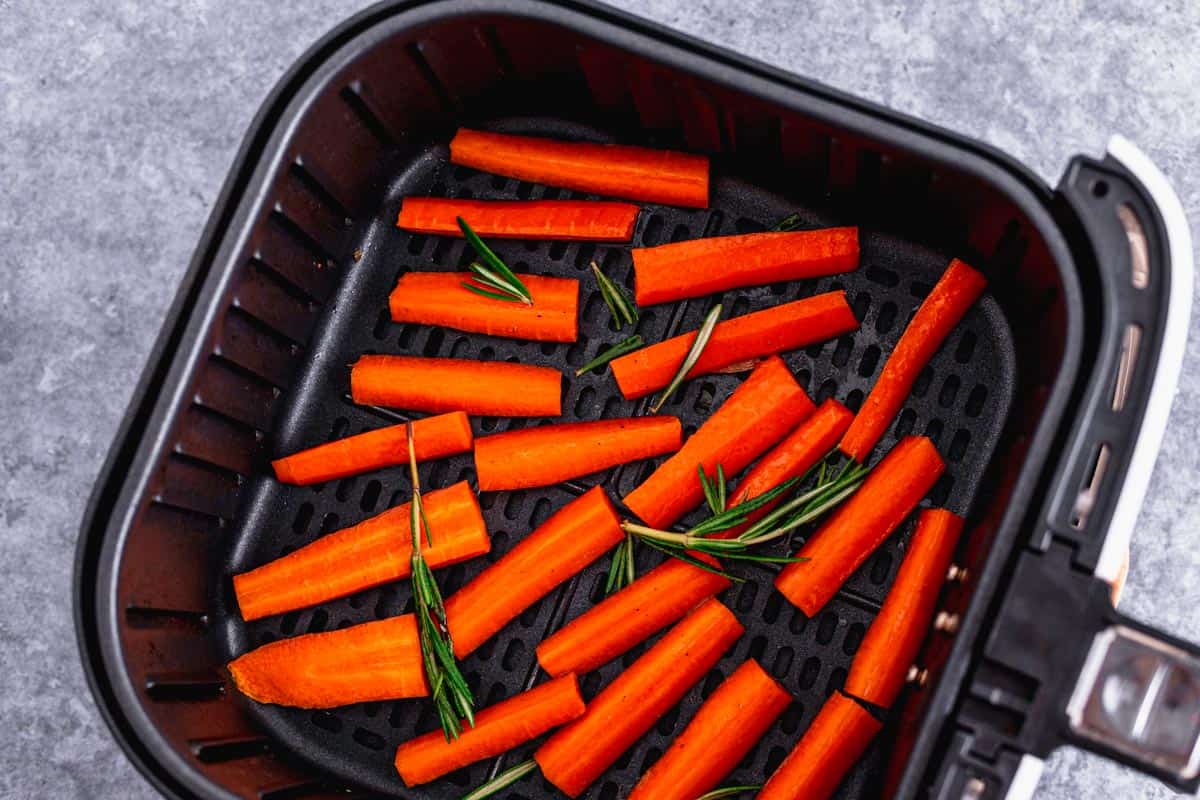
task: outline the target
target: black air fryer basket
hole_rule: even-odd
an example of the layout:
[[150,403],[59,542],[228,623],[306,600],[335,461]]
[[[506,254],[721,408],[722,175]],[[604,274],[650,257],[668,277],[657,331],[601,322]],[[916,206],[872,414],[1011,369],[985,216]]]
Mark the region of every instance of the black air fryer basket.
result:
[[[1065,742],[1096,750],[1192,790],[1200,767],[1200,662],[1197,649],[1121,616],[1110,601],[1164,427],[1181,361],[1191,301],[1191,244],[1179,203],[1156,168],[1119,137],[1102,159],[1076,157],[1056,190],[990,148],[620,14],[573,0],[431,0],[384,3],[348,21],[315,46],[288,74],[258,116],[232,170],[92,498],[79,543],[76,608],[83,659],[102,713],[133,761],[166,796],[181,798],[454,797],[528,753],[525,749],[408,792],[391,767],[396,744],[436,725],[425,702],[372,703],[319,712],[256,705],[234,691],[223,664],[248,649],[276,639],[396,615],[409,603],[407,585],[389,586],[249,625],[236,613],[230,577],[407,498],[408,484],[399,468],[311,487],[282,486],[270,478],[270,457],[404,418],[349,402],[347,364],[365,352],[518,360],[572,371],[612,338],[599,294],[585,279],[579,342],[570,345],[511,341],[390,322],[385,298],[402,268],[457,269],[470,258],[462,241],[404,233],[393,226],[402,195],[556,199],[583,195],[449,166],[446,143],[458,126],[676,148],[713,156],[711,209],[645,208],[638,221],[635,246],[761,229],[796,211],[807,227],[849,223],[862,227],[862,268],[833,278],[726,293],[721,299],[733,314],[843,287],[862,328],[785,359],[815,401],[834,396],[856,409],[910,316],[953,255],[985,271],[991,287],[927,368],[878,451],[912,431],[933,437],[949,467],[929,499],[969,517],[957,564],[903,703],[840,790],[840,797],[1018,798],[1033,793],[1043,756]],[[612,800],[626,792],[731,667],[753,656],[792,691],[797,700],[728,781],[759,783],[794,743],[845,672],[896,571],[910,529],[906,527],[869,560],[826,608],[810,620],[771,591],[770,572],[758,571],[723,596],[748,631],[714,671],[586,794]],[[533,646],[600,596],[604,559],[524,613],[463,665],[484,706],[539,680]],[[601,481],[620,496],[654,465],[637,464],[549,490],[482,495],[494,553],[440,573],[445,591],[458,587],[574,495]],[[627,246],[509,241],[496,246],[509,263],[532,272],[581,276],[593,258],[618,280],[632,281]],[[568,381],[564,420],[640,413],[603,372]],[[668,408],[690,432],[741,380],[722,374],[688,382]],[[649,342],[696,326],[714,298],[644,310],[638,330]],[[428,486],[474,477],[469,456],[422,465]],[[554,798],[550,785],[533,778],[510,789],[512,798]],[[584,679],[588,697],[642,649]],[[525,420],[473,420],[477,434],[524,425]]]

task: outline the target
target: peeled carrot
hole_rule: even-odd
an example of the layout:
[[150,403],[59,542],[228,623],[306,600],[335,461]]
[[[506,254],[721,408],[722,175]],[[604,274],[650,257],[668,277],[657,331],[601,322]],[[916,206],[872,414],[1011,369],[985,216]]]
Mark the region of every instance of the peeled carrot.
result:
[[945,339],[986,288],[986,279],[977,271],[955,258],[917,311],[888,358],[879,377],[840,444],[840,450],[857,461],[864,462],[906,400],[919,373],[937,351]]
[[457,221],[458,217],[464,218],[478,235],[494,238],[509,238],[550,240],[630,241],[640,208],[636,205],[622,202],[569,200],[497,201],[420,197],[403,198],[397,222],[399,228],[420,233],[462,236],[462,231]]
[[434,412],[461,411],[470,414],[492,416],[560,416],[562,373],[550,368],[504,362],[484,362],[463,359],[376,355],[366,355],[359,358],[351,370],[351,393],[356,403]]
[[757,795],[758,800],[823,800],[833,794],[845,775],[865,750],[870,741],[882,728],[882,724],[857,702],[840,693],[834,693],[826,702],[801,739]]
[[[786,438],[760,459],[739,483],[728,504],[731,507],[752,499],[777,487],[788,480],[803,475],[833,448],[853,418],[853,413],[836,400],[830,398],[825,401]],[[782,498],[756,509],[748,515],[746,524],[716,534],[723,538],[731,538],[741,533],[751,524],[764,516],[780,502]]]
[[323,633],[303,635],[270,643],[237,658],[228,665],[235,684],[242,693],[259,702],[307,708],[328,708],[360,702],[423,696],[428,694],[415,616],[410,614]]
[[[689,378],[718,371],[731,365],[787,351],[828,339],[857,328],[859,324],[842,291],[835,291],[792,302],[739,317],[717,324],[699,359],[688,374]],[[611,361],[611,369],[625,399],[636,399],[669,385],[690,350],[698,332],[693,331],[641,349]]]
[[769,676],[756,661],[751,659],[739,666],[702,705],[693,719],[662,756],[643,776],[626,800],[694,800],[714,788],[745,756],[792,701],[791,694]]
[[657,203],[703,208],[708,205],[709,168],[707,156],[632,146],[559,141],[550,139],[488,132],[460,128],[450,143],[450,162],[518,179],[599,194]]
[[704,497],[696,468],[701,465],[709,476],[715,475],[717,463],[721,464],[726,475],[735,475],[812,412],[814,406],[779,356],[772,356],[758,365],[747,379],[678,451],[624,498],[625,504],[650,526],[661,528],[670,525],[701,502]]
[[583,716],[556,732],[535,752],[534,757],[545,778],[570,797],[577,797],[632,745],[695,684],[715,665],[722,655],[741,635],[744,629],[731,612],[716,600],[709,600],[664,635],[658,642],[607,686],[589,703]]
[[496,562],[444,601],[456,657],[463,658],[557,586],[581,570],[617,544],[624,536],[617,514],[603,489],[595,487],[564,506]]
[[643,306],[702,296],[731,289],[821,276],[851,271],[857,268],[859,258],[858,229],[853,227],[806,231],[758,233],[698,239],[632,250],[636,302]]
[[435,325],[457,330],[503,337],[539,341],[574,342],[577,337],[578,297],[579,281],[571,279],[524,275],[521,279],[533,297],[533,305],[486,297],[467,290],[462,284],[475,280],[470,272],[428,272],[410,271],[401,275],[389,298],[390,313],[394,322]]
[[[244,619],[248,621],[302,608],[406,577],[411,573],[411,542],[410,503],[390,509],[363,522],[328,534],[289,554],[233,578],[234,590]],[[433,542],[421,549],[431,569],[449,565],[489,552],[489,536],[474,492],[465,481],[424,495],[424,505]]]
[[[571,673],[584,674],[616,658],[662,629],[680,619],[702,602],[728,588],[731,584],[727,578],[677,559],[671,558],[638,578],[634,582],[590,609],[544,640],[536,649],[538,662],[547,673],[555,676]],[[716,559],[698,553],[693,556],[717,567]]]
[[790,601],[811,618],[833,596],[844,582],[899,525],[917,505],[944,470],[944,464],[932,442],[927,437],[907,437],[898,443],[870,473],[860,488],[836,510],[796,555],[807,560],[788,564],[775,579],[775,587]]
[[508,490],[545,486],[597,472],[621,464],[653,457],[678,450],[682,442],[682,429],[678,419],[669,415],[554,424],[501,433],[480,438],[475,445],[475,464],[480,489],[486,491]]
[[[406,424],[398,424],[328,442],[271,462],[279,482],[301,485],[317,483],[408,462]],[[466,452],[472,449],[473,436],[467,416],[460,411],[417,420],[412,423],[416,437],[414,445],[417,460],[421,462]]]
[[883,607],[866,634],[852,664],[844,691],[851,696],[885,708],[890,707],[903,687],[908,669],[913,663],[933,617],[938,595],[946,575],[965,520],[946,509],[927,509],[920,512],[915,532]]
[[441,730],[431,732],[401,744],[396,751],[395,766],[407,786],[412,787],[432,781],[464,766],[499,755],[583,714],[585,709],[575,675],[567,674],[477,712],[474,727],[464,728],[458,739],[448,742]]

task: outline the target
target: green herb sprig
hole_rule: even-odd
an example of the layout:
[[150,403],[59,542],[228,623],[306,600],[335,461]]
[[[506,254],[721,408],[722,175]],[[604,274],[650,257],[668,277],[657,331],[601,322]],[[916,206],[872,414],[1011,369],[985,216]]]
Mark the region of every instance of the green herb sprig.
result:
[[640,335],[635,334],[615,344],[602,351],[593,359],[575,371],[574,376],[578,377],[592,370],[602,366],[615,359],[643,347],[644,343]]
[[511,269],[488,247],[463,218],[459,215],[457,222],[463,233],[466,240],[484,263],[472,262],[468,267],[473,275],[473,280],[481,285],[464,281],[460,284],[465,288],[477,294],[494,299],[533,305],[533,298],[527,287]]
[[515,783],[537,770],[538,766],[535,760],[530,759],[514,766],[497,775],[496,777],[463,796],[460,800],[483,800],[494,795]]
[[755,784],[753,785],[744,785],[725,787],[711,791],[695,799],[696,800],[721,800],[743,794],[755,793],[762,789],[762,784]]
[[708,343],[718,322],[723,309],[722,304],[718,303],[709,312],[699,330],[693,343],[674,377],[660,396],[650,407],[650,413],[657,413],[683,382],[700,357]]
[[614,330],[619,330],[626,325],[636,325],[639,318],[639,313],[636,306],[623,289],[606,276],[596,262],[592,260],[591,268],[596,278],[602,297],[609,309],[614,323]]

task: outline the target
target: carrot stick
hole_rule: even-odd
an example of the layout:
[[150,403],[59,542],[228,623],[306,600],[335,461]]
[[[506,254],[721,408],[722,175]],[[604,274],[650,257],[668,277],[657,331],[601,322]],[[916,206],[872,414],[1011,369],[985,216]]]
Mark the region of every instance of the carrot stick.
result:
[[499,755],[583,714],[585,707],[575,675],[568,674],[502,701],[476,713],[474,726],[463,730],[458,739],[448,742],[441,731],[434,731],[400,744],[396,752],[395,766],[407,786],[412,787],[432,781],[464,766]]
[[[406,424],[397,424],[328,442],[271,462],[278,480],[283,483],[305,485],[322,482],[408,462]],[[413,421],[416,458],[420,462],[442,458],[471,450],[473,437],[468,418],[463,412],[454,412]]]
[[791,232],[769,232],[698,239],[645,248],[632,248],[636,302],[643,306],[702,296],[735,288],[817,277],[854,270],[858,267],[859,251],[857,227]]
[[881,707],[890,707],[903,687],[908,669],[913,663],[933,617],[939,592],[943,584],[964,522],[961,517],[944,509],[926,509],[919,513],[916,529],[898,573],[881,610],[866,634],[852,664],[845,688],[847,694]]
[[839,446],[844,453],[859,462],[864,462],[906,400],[919,373],[937,351],[945,339],[984,290],[987,282],[983,275],[958,259],[954,259],[918,310],[890,354],[876,382]]
[[882,728],[882,724],[855,701],[840,693],[835,693],[826,701],[800,741],[770,778],[757,796],[758,800],[823,800],[833,794],[845,775],[865,750],[870,741]]
[[[731,582],[725,577],[672,558],[638,578],[631,584],[590,609],[544,640],[536,649],[538,663],[553,677],[569,673],[584,674],[616,658],[665,627],[676,622],[702,602],[728,588]],[[697,552],[694,557],[719,567],[715,559]]]
[[[411,550],[410,503],[388,510],[359,524],[328,534],[291,553],[233,578],[235,593],[245,621],[249,621],[321,603],[391,581],[408,577],[411,571]],[[421,549],[431,568],[446,566],[489,552],[490,539],[475,494],[465,481],[424,495],[424,505],[434,543]]]
[[791,694],[769,676],[756,661],[751,659],[739,666],[702,705],[692,720],[662,756],[643,776],[626,800],[694,800],[715,787],[740,762],[792,700]]
[[790,601],[811,618],[831,598],[845,581],[908,515],[933,485],[944,469],[944,464],[932,442],[927,437],[906,437],[872,470],[860,488],[824,523],[813,537],[806,542],[797,555],[808,560],[789,564],[776,576],[775,587]]
[[757,366],[747,379],[674,455],[624,498],[625,504],[649,525],[660,529],[670,525],[701,502],[703,494],[696,467],[701,464],[707,474],[714,476],[717,464],[721,464],[726,475],[736,474],[810,414],[814,407],[779,356],[772,356]]
[[237,658],[228,665],[235,684],[241,692],[257,702],[312,708],[328,708],[360,702],[426,696],[428,692],[419,643],[415,616],[409,614],[317,634],[308,634],[267,644]]
[[558,141],[550,139],[479,131],[460,128],[450,143],[451,162],[525,181],[650,202],[702,208],[708,205],[709,168],[706,156],[631,146]]
[[496,201],[419,197],[403,198],[397,222],[399,228],[420,233],[462,237],[462,232],[456,218],[463,217],[478,235],[494,238],[553,240],[630,241],[640,207],[624,202],[564,200],[558,201]]
[[[853,418],[852,412],[831,397],[825,401],[786,438],[760,459],[741,481],[728,504],[731,507],[752,499],[773,489],[791,479],[803,475],[833,448]],[[715,534],[719,538],[734,538],[780,503],[781,498],[752,511],[743,525]]]
[[456,657],[463,658],[553,589],[615,546],[624,536],[618,516],[603,489],[595,487],[563,507],[503,556],[444,602]]
[[573,342],[577,339],[578,297],[579,281],[572,279],[524,275],[520,278],[533,297],[533,305],[491,298],[467,290],[462,284],[475,280],[470,272],[415,272],[403,273],[389,298],[390,313],[394,322],[434,325],[469,332],[511,338],[540,341]]
[[475,446],[475,464],[480,489],[486,491],[508,490],[545,486],[597,472],[621,464],[653,457],[678,450],[682,442],[682,429],[678,419],[669,416],[601,420],[578,423],[559,423],[497,434],[480,438]]
[[471,414],[491,416],[560,416],[562,373],[550,368],[503,362],[485,362],[462,359],[375,355],[366,355],[359,358],[351,370],[351,393],[356,403],[434,412],[461,411]]
[[[792,302],[718,323],[695,365],[688,373],[688,378],[718,371],[733,364],[791,350],[856,329],[859,324],[846,300],[844,291],[835,291]],[[611,369],[625,399],[634,399],[651,393],[669,384],[692,347],[698,331],[693,331],[636,351],[611,362]]]
[[651,648],[600,692],[588,705],[584,715],[555,733],[535,752],[534,757],[545,778],[570,797],[578,796],[643,735],[702,678],[741,635],[744,629],[731,612],[716,600],[709,600],[669,631]]

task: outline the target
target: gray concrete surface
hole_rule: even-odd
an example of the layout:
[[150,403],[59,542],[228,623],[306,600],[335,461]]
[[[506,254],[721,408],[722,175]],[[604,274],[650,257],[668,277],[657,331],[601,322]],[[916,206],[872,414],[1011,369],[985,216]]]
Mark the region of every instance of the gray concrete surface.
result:
[[[103,3],[96,0],[0,0],[0,405],[6,418],[0,424],[0,796],[16,798],[147,798],[155,795],[117,750],[92,705],[77,660],[69,603],[73,549],[83,504],[240,138],[264,95],[301,50],[354,8],[328,0],[223,4],[214,0]],[[1037,3],[927,0],[906,5],[857,0],[704,2],[697,0],[625,0],[626,8],[714,42],[988,141],[1008,151],[1053,182],[1073,152],[1099,153],[1109,133],[1123,131],[1156,159],[1178,188],[1196,231],[1200,226],[1200,4],[1055,1]],[[1200,339],[1199,317],[1193,321],[1183,381],[1135,543],[1126,609],[1184,636],[1200,640]],[[1053,758],[1041,785],[1044,798],[1165,798],[1169,790],[1097,758],[1062,751]]]

